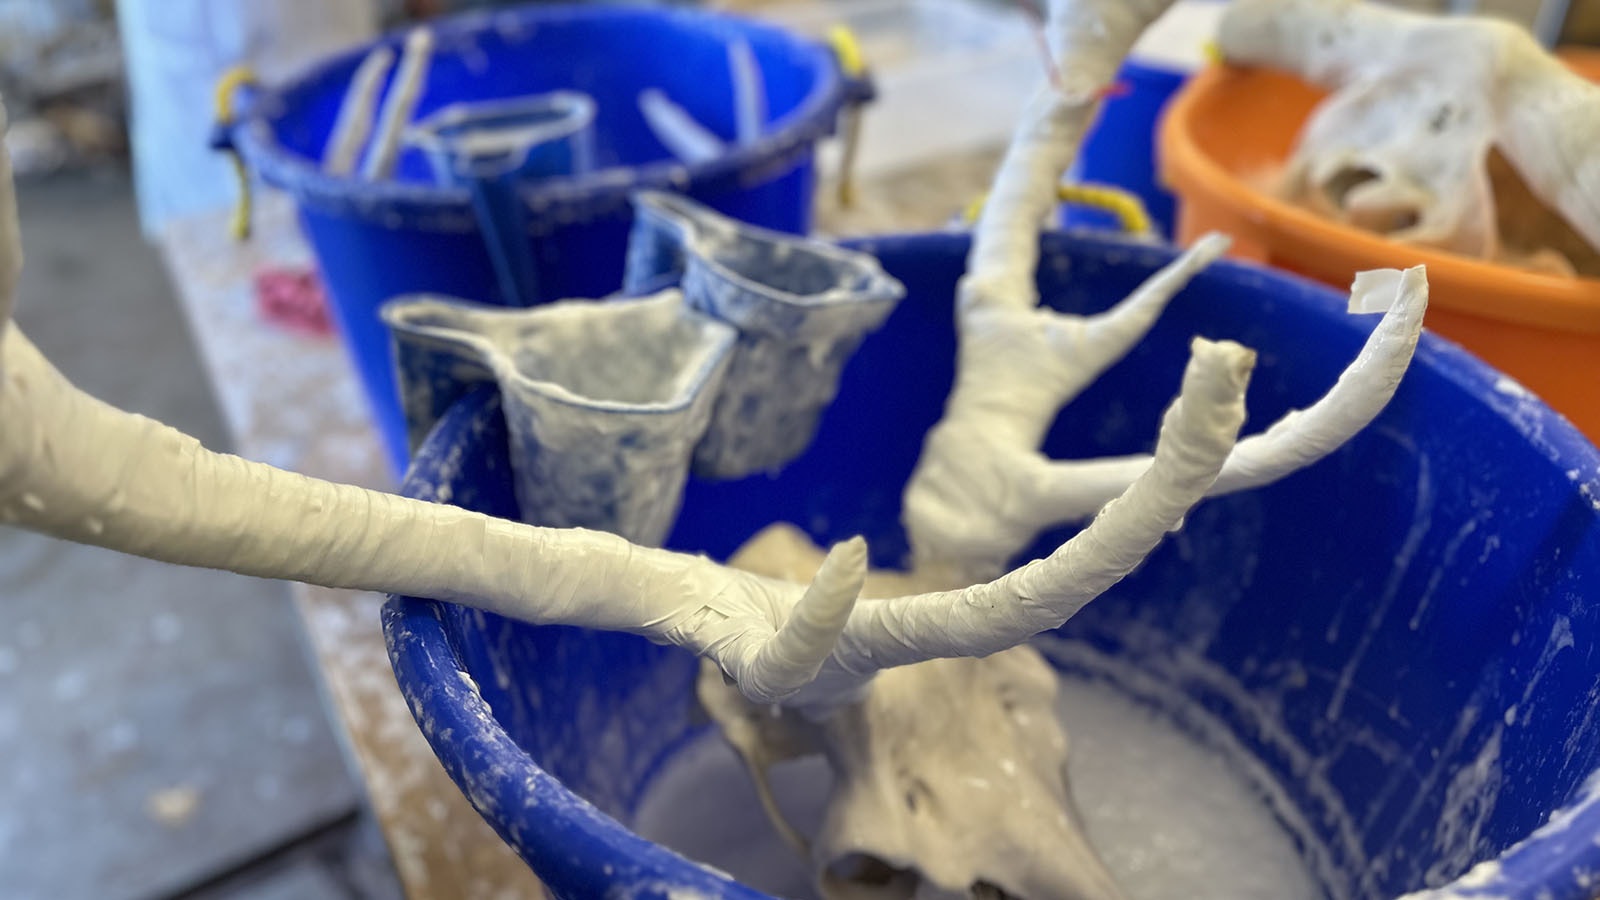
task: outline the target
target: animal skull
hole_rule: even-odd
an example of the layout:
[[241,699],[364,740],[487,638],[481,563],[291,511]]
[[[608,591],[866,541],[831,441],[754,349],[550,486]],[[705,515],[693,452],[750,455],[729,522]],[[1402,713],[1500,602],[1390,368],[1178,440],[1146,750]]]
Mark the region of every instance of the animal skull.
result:
[[1427,16],[1358,0],[1243,0],[1229,5],[1219,29],[1219,46],[1229,61],[1280,68],[1334,91],[1306,123],[1280,185],[1285,196],[1333,218],[1401,240],[1491,259],[1505,256],[1489,167],[1491,151],[1499,151],[1536,198],[1563,221],[1548,227],[1557,234],[1571,227],[1593,248],[1600,248],[1600,163],[1590,150],[1600,136],[1600,88],[1576,75],[1542,49],[1528,32],[1512,24],[1488,18]]

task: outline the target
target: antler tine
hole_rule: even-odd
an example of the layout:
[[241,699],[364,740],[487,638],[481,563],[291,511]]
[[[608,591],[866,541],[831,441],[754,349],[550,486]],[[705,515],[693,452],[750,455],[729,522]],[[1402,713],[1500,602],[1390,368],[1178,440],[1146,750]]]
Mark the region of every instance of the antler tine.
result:
[[1110,367],[1120,361],[1150,331],[1175,295],[1185,288],[1198,274],[1222,256],[1233,242],[1228,236],[1214,232],[1205,234],[1175,259],[1150,276],[1124,300],[1105,312],[1089,317],[1050,313],[1051,327],[1058,337],[1055,343],[1061,356],[1074,360],[1072,381],[1064,387],[1059,406],[1069,403]]
[[[1207,496],[1214,497],[1262,486],[1325,458],[1373,421],[1393,397],[1409,366],[1421,335],[1428,299],[1428,284],[1423,266],[1399,272],[1362,273],[1351,296],[1352,312],[1388,307],[1358,354],[1325,395],[1306,409],[1288,413],[1263,432],[1240,439]],[[1146,455],[1077,461],[1033,460],[1027,491],[1041,515],[1039,528],[1086,519],[1150,467],[1151,457]]]
[[[1421,336],[1429,295],[1425,269],[1419,265],[1401,273],[1392,295],[1377,302],[1387,303],[1387,310],[1356,357],[1322,398],[1305,410],[1290,413],[1259,434],[1240,440],[1208,496],[1218,496],[1265,485],[1327,456],[1368,425],[1383,410],[1397,390],[1409,366]],[[1354,312],[1363,303],[1364,288],[1362,275],[1350,302]],[[1376,290],[1386,294],[1391,285],[1381,285]]]
[[860,602],[846,626],[829,666],[813,686],[801,691],[791,706],[822,708],[881,669],[941,658],[988,655],[1018,644],[1043,631],[1057,627],[1135,568],[1209,489],[1234,443],[1245,414],[1243,398],[1256,355],[1239,344],[1196,339],[1179,397],[1165,415],[1153,465],[1083,531],[1049,555],[993,581],[960,590]]
[[859,536],[835,546],[825,558],[813,581],[772,638],[749,644],[742,661],[724,667],[746,697],[756,702],[777,703],[791,697],[813,681],[831,654],[851,614],[867,577],[868,559],[866,542]]

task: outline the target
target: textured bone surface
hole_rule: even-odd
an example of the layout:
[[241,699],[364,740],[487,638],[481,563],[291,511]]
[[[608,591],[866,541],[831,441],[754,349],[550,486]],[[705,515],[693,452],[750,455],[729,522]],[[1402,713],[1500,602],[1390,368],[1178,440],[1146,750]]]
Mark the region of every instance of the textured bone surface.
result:
[[[1335,218],[1391,237],[1485,258],[1521,262],[1537,250],[1508,227],[1500,203],[1527,208],[1529,196],[1543,202],[1550,248],[1579,257],[1567,261],[1591,269],[1600,240],[1600,163],[1590,151],[1600,139],[1600,88],[1569,70],[1518,26],[1489,18],[1423,15],[1360,0],[1244,0],[1230,5],[1219,28],[1219,46],[1230,61],[1284,69],[1334,91],[1306,123],[1280,186],[1287,196]],[[1492,168],[1493,151],[1503,155],[1510,171]],[[1568,232],[1581,236],[1586,245],[1574,246]]]

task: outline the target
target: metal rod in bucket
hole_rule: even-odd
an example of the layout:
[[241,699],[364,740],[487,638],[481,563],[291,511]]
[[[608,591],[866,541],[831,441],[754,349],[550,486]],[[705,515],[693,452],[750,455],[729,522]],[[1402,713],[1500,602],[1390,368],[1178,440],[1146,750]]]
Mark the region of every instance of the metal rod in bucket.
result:
[[527,212],[518,189],[525,181],[584,173],[592,168],[595,103],[590,96],[569,90],[501,100],[452,104],[419,121],[408,133],[408,140],[426,153],[438,181],[468,187],[503,299],[512,306],[529,306],[540,301],[536,270],[527,240]]

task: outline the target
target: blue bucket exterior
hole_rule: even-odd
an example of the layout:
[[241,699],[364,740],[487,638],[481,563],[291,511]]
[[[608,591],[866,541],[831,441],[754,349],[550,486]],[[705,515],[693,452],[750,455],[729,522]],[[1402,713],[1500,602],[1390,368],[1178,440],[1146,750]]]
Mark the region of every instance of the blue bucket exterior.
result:
[[[1186,74],[1159,66],[1129,60],[1120,69],[1116,80],[1128,88],[1127,93],[1107,99],[1067,177],[1069,181],[1113,185],[1135,194],[1142,201],[1159,236],[1170,240],[1175,232],[1176,198],[1159,182],[1155,162],[1155,131],[1168,102],[1187,79]],[[1060,216],[1064,228],[1118,229],[1120,225],[1112,215],[1103,211],[1067,205]]]
[[[1451,344],[1425,335],[1411,372],[1380,419],[1329,459],[1265,489],[1205,502],[1141,568],[1060,630],[1082,656],[1103,655],[1224,726],[1276,781],[1308,827],[1306,851],[1334,897],[1387,898],[1458,877],[1478,860],[1500,857],[1500,873],[1487,895],[1522,900],[1581,900],[1600,867],[1600,805],[1582,787],[1600,761],[1600,454],[1560,417]],[[688,653],[624,635],[528,625],[428,599],[391,598],[384,622],[396,677],[441,761],[489,821],[560,897],[667,897],[674,888],[736,898],[762,896],[639,839],[624,828],[652,777],[675,750],[707,728],[692,693],[696,664]],[[879,565],[899,564],[907,547],[898,522],[901,491],[953,378],[953,292],[969,247],[965,235],[890,237],[865,244],[909,290],[889,322],[862,344],[810,450],[778,476],[690,485],[670,546],[723,558],[762,525],[790,520],[824,543],[864,533]],[[1045,445],[1058,458],[1146,452],[1177,386],[1192,335],[1237,339],[1261,351],[1249,398],[1251,432],[1318,398],[1357,351],[1375,319],[1344,314],[1344,298],[1316,284],[1226,261],[1201,274],[1138,347],[1064,412]],[[509,517],[515,512],[503,425],[493,391],[479,390],[451,410],[419,453],[404,491]],[[1039,287],[1050,306],[1080,312],[1105,309],[1174,253],[1097,236],[1046,235]],[[1565,828],[1528,838],[1561,807],[1571,816]]]
[[[559,89],[583,90],[597,101],[595,173],[523,186],[530,222],[528,238],[541,300],[605,296],[619,288],[632,212],[628,192],[643,187],[680,190],[735,218],[783,231],[805,233],[811,223],[815,142],[833,131],[840,106],[866,98],[867,86],[844,78],[828,48],[755,22],[690,9],[596,5],[543,5],[449,18],[435,23],[435,51],[428,84],[416,110],[417,119],[453,102],[507,98]],[[383,301],[407,293],[441,293],[489,303],[505,303],[465,187],[436,187],[425,156],[414,147],[404,150],[394,180],[373,183],[322,174],[317,166],[350,77],[371,46],[341,56],[282,88],[257,92],[228,138],[263,180],[292,194],[333,300],[333,311],[364,385],[396,473],[404,470],[407,448],[387,332],[376,315]],[[734,134],[732,90],[725,53],[731,40],[748,40],[762,70],[772,121],[765,137],[705,163],[682,165],[656,139],[637,110],[636,95],[647,86],[664,90],[712,130],[730,141]],[[403,35],[384,39],[398,54]]]

